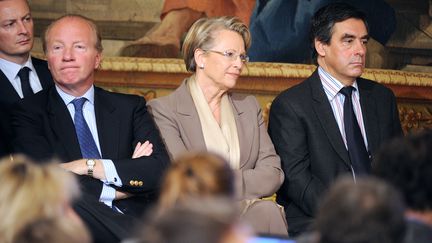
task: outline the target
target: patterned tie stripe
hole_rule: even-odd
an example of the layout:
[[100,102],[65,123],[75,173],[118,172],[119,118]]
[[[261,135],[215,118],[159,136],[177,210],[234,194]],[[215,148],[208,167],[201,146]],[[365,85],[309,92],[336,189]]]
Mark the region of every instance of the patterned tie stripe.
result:
[[88,100],[85,98],[77,98],[72,101],[75,108],[75,112],[74,119],[76,133],[78,138],[82,156],[83,158],[100,159],[101,157],[97,147],[90,130],[84,118],[82,109],[84,104]]

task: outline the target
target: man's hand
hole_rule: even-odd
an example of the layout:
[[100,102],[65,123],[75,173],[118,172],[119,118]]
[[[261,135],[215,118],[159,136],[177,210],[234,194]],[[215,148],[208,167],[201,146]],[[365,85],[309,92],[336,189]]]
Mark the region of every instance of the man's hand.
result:
[[153,150],[153,144],[148,141],[143,142],[145,143],[138,142],[135,148],[134,152],[132,156],[133,159],[139,158],[143,156],[149,156],[152,154]]
[[128,198],[132,196],[134,196],[130,193],[124,192],[116,190],[115,195],[115,199],[113,200],[119,200]]
[[86,159],[78,159],[80,160],[76,160],[69,162],[65,163],[61,163],[58,165],[64,169],[79,175],[85,175],[87,174],[87,170]]
[[[76,160],[69,162],[65,163],[61,163],[58,165],[64,169],[79,175],[87,175],[88,168],[86,163],[87,159],[78,159],[80,160]],[[101,161],[99,160],[95,160],[96,163],[93,170],[93,178],[104,180],[106,179],[105,175],[104,166],[103,166]]]

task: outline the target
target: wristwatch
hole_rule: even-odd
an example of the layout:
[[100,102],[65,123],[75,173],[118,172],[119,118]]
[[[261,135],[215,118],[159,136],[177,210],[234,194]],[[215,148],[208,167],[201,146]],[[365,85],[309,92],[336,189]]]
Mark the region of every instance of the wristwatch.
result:
[[87,168],[87,175],[93,177],[93,173],[94,167],[96,163],[96,161],[92,159],[88,159],[86,162]]

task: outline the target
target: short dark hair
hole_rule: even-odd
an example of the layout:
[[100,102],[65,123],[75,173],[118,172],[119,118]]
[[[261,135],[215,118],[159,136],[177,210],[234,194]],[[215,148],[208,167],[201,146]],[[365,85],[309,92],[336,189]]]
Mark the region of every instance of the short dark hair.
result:
[[329,190],[325,197],[319,209],[314,225],[316,231],[320,236],[320,243],[398,243],[403,242],[406,228],[404,213],[404,205],[397,190],[390,185],[379,179],[370,177],[357,178],[356,182],[350,177],[344,177],[336,182]]
[[311,24],[310,35],[311,45],[313,52],[313,58],[316,58],[317,54],[315,49],[314,44],[315,39],[321,42],[328,44],[330,43],[333,32],[334,25],[339,22],[341,22],[351,18],[362,20],[364,23],[368,32],[368,25],[365,14],[359,10],[348,4],[340,2],[329,4],[319,9],[314,15],[311,20]]
[[432,130],[426,130],[419,133],[411,134],[403,138],[399,138],[383,145],[376,155],[373,162],[373,173],[377,176],[387,181],[400,190],[404,197],[408,208],[415,210],[424,210],[432,208]]

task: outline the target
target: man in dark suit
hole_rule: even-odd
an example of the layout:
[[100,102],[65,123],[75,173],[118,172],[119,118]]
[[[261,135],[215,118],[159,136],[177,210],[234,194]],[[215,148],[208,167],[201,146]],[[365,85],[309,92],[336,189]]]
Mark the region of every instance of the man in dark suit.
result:
[[44,51],[56,85],[16,104],[12,116],[12,125],[16,136],[13,144],[16,152],[22,152],[36,159],[41,160],[55,156],[61,159],[63,168],[76,174],[82,185],[82,199],[75,204],[75,209],[90,229],[95,242],[118,242],[129,235],[135,218],[139,217],[148,206],[153,202],[158,191],[159,181],[165,168],[169,163],[169,158],[158,131],[146,108],[145,101],[142,97],[109,92],[94,86],[94,70],[100,65],[102,52],[101,38],[97,27],[92,20],[78,15],[66,15],[53,22],[46,30],[43,41]]
[[[7,155],[11,152],[11,147],[10,143],[12,139],[11,129],[9,120],[10,116],[10,111],[12,104],[25,97],[24,93],[31,95],[49,87],[53,85],[52,78],[45,61],[30,56],[30,52],[33,46],[33,23],[30,11],[29,6],[26,0],[6,0],[0,2],[0,104],[0,157]],[[20,75],[20,70],[23,69],[29,70],[28,76],[29,80],[21,80]]]
[[[340,174],[351,174],[354,180],[358,176],[370,173],[371,157],[382,143],[392,137],[402,134],[395,97],[391,90],[373,81],[361,78],[365,65],[366,45],[369,37],[367,24],[363,13],[346,4],[337,3],[325,6],[316,12],[312,20],[311,37],[317,56],[318,68],[310,77],[298,85],[281,93],[272,103],[269,119],[269,132],[277,152],[280,156],[286,177],[285,181],[277,194],[277,201],[285,207],[290,236],[295,236],[305,231],[313,218],[320,195]],[[343,94],[344,90],[351,90],[351,94]]]

